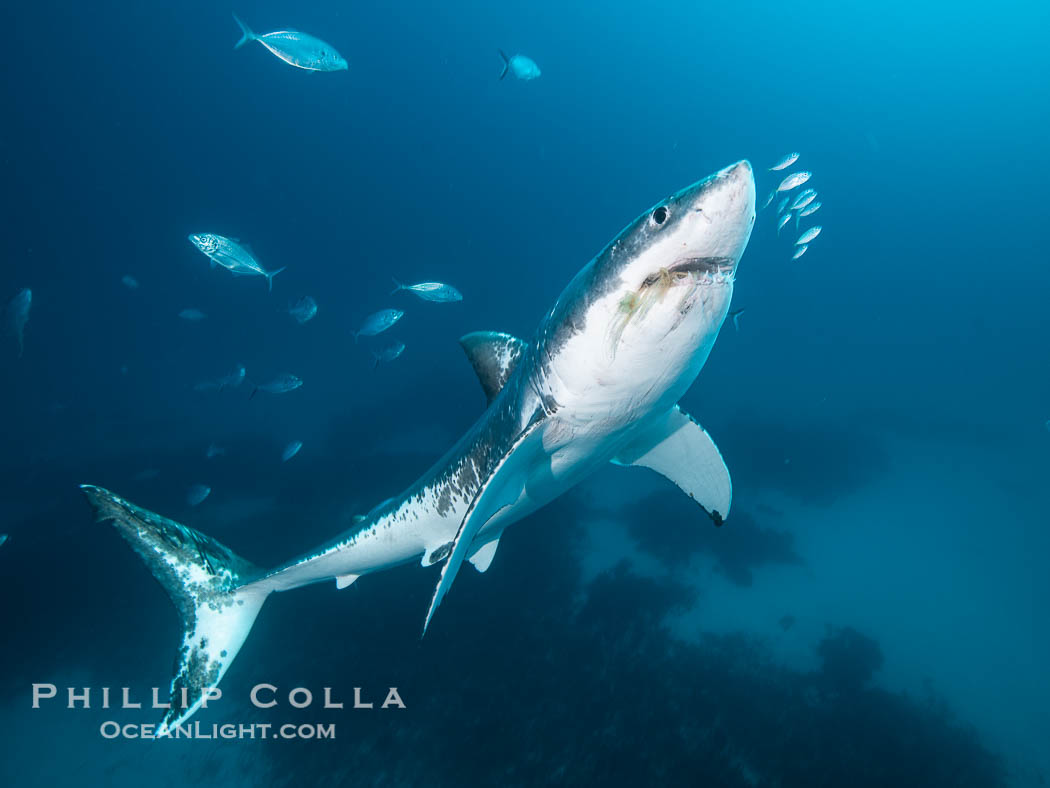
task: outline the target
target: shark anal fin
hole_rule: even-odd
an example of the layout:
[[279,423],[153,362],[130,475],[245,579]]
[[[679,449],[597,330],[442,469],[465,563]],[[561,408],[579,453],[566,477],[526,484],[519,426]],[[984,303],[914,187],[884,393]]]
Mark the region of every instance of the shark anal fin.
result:
[[698,503],[719,527],[728,515],[732,497],[732,487],[729,472],[718,449],[706,431],[676,405],[666,415],[626,446],[613,461],[617,464],[643,466],[662,474]]
[[424,634],[436,610],[451,586],[472,545],[474,538],[490,519],[506,507],[516,502],[524,489],[528,471],[528,462],[522,463],[521,452],[523,444],[534,435],[544,422],[543,418],[535,418],[517,437],[501,457],[498,463],[481,485],[467,509],[455,538],[449,558],[444,564],[423,627]]
[[353,584],[360,576],[355,574],[348,574],[336,577],[336,588],[339,590],[343,589]]
[[487,543],[480,548],[468,559],[478,572],[483,573],[489,568],[497,549],[499,540],[497,539]]
[[489,403],[493,401],[507,382],[517,365],[528,343],[508,334],[496,332],[473,332],[462,337],[459,341],[477,375]]

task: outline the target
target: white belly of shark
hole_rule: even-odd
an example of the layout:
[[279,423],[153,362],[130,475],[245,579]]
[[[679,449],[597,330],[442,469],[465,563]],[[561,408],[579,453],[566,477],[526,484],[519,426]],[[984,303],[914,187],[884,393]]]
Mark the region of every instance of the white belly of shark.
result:
[[186,721],[221,679],[239,651],[269,593],[327,580],[342,589],[367,574],[418,559],[423,566],[441,565],[440,576],[424,622],[424,632],[465,560],[484,573],[506,528],[565,492],[594,470],[611,464],[647,467],[667,477],[700,505],[718,526],[729,513],[731,481],[718,449],[701,426],[676,405],[701,370],[728,312],[736,269],[749,239],[755,216],[755,191],[751,166],[744,160],[669,196],[636,219],[575,276],[528,342],[500,333],[478,332],[460,340],[490,402],[476,423],[429,472],[401,495],[378,505],[348,531],[273,570],[260,569],[205,535],[139,507],[98,486],[82,486],[99,520],[110,520],[168,593],[182,619],[183,633],[171,687],[171,706],[160,726],[162,733]]

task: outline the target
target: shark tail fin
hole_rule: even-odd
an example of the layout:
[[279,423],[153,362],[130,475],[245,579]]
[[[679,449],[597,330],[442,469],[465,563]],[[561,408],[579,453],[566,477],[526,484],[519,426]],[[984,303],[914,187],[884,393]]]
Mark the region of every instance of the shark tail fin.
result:
[[392,280],[395,287],[390,294],[392,295],[406,288],[397,278],[391,277]]
[[260,570],[218,542],[190,528],[139,507],[98,486],[81,485],[99,521],[109,520],[132,549],[144,562],[175,605],[182,623],[183,639],[177,650],[171,689],[170,705],[158,729],[158,736],[170,734],[173,728],[183,723],[199,708],[218,696],[215,689],[242,646],[270,589],[248,583],[261,574]]
[[235,44],[234,49],[238,49],[247,43],[258,39],[257,37],[237,15],[233,13],[233,17],[241,29],[242,33],[241,39]]
[[503,80],[507,74],[510,66],[510,61],[507,55],[500,49],[497,50],[504,63],[503,68],[499,76],[499,80]]
[[273,277],[287,269],[285,267],[281,267],[281,268],[265,273],[268,283],[268,288],[271,293],[272,291],[272,283]]

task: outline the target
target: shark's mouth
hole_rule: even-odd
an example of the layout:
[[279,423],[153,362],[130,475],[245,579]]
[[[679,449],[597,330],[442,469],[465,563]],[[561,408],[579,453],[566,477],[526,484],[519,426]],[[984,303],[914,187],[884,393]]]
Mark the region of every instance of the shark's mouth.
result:
[[[670,266],[660,269],[647,277],[637,290],[627,291],[620,300],[618,314],[610,327],[610,354],[614,358],[624,330],[632,320],[643,320],[651,308],[670,294],[676,284],[693,285],[687,290],[681,291],[679,311],[682,316],[696,303],[693,297],[696,287],[728,285],[733,281],[735,262],[731,257],[695,257],[680,259]],[[675,328],[681,321],[680,317],[675,323]]]
[[692,273],[706,275],[732,274],[735,267],[735,262],[732,258],[724,257],[696,257],[679,260],[667,269],[673,275],[681,273]]

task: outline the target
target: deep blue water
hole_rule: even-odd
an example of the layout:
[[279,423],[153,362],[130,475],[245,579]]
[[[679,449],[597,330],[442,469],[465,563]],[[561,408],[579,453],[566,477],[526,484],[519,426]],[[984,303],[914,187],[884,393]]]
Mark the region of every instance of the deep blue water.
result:
[[[0,336],[1,492],[0,597],[7,607],[0,685],[0,785],[537,785],[1042,785],[1050,772],[1047,598],[1050,384],[1046,196],[1050,151],[1050,8],[1040,3],[592,3],[247,3],[233,9],[258,32],[293,26],[329,40],[350,62],[349,72],[313,74],[283,64],[257,44],[233,51],[239,32],[226,7],[194,1],[176,4],[7,4],[0,13],[8,65],[1,83],[4,198],[0,300],[33,289],[23,357],[12,336]],[[32,683],[164,689],[179,626],[164,593],[107,525],[95,525],[76,485],[88,481],[210,534],[260,565],[275,565],[348,527],[353,516],[405,488],[478,417],[485,402],[456,338],[482,328],[528,336],[570,278],[630,220],[666,195],[742,157],[755,164],[760,204],[781,175],[765,169],[793,149],[820,193],[822,235],[792,263],[793,224],[778,237],[772,207],[761,213],[736,279],[740,332],[728,325],[683,406],[705,423],[734,474],[734,514],[718,531],[668,483],[639,471],[612,467],[509,531],[488,573],[464,571],[423,642],[418,635],[437,571],[405,566],[337,592],[327,584],[272,598],[225,680],[223,705],[198,713],[200,722],[336,722],[333,741],[155,742],[103,740],[102,720],[155,721],[154,712],[30,708]],[[406,711],[253,710],[247,694],[259,682],[380,695],[398,685]],[[210,268],[186,236],[209,231],[247,240],[266,267],[288,267],[272,284]],[[240,362],[255,382],[289,371],[306,382],[286,395],[193,391],[194,383],[227,374]],[[390,278],[453,282],[464,302],[437,305],[390,292]],[[384,337],[355,344],[351,334],[366,314],[395,305],[407,315]],[[544,71],[538,81],[499,80],[498,48],[530,55]],[[317,319],[298,326],[285,310],[307,293],[319,303]],[[372,371],[370,349],[403,340],[403,356]],[[198,508],[186,505],[186,488],[202,482],[214,491]],[[294,438],[305,447],[285,465],[279,453]],[[191,306],[208,316],[193,324],[176,316]]]

